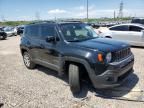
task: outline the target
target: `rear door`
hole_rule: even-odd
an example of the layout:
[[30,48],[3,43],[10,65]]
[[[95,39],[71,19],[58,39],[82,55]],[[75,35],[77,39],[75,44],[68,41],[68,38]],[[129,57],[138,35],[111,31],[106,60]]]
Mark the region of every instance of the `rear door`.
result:
[[142,44],[142,39],[143,31],[142,33],[143,28],[138,26],[131,25],[129,26],[130,36],[129,37],[132,44],[137,45],[138,44]]
[[27,43],[27,47],[29,47],[31,55],[34,61],[35,60],[39,60],[40,58],[40,50],[41,48],[40,43],[39,39],[40,40],[39,34],[40,32],[39,25],[31,25],[27,27],[26,28],[25,33],[24,33],[27,38],[26,45]]

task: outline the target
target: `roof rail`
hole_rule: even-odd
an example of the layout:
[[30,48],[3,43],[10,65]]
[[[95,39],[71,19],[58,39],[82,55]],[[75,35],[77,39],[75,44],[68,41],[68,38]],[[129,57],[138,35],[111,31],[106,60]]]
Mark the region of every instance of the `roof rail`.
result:
[[52,20],[46,21],[48,20],[44,21],[35,21],[28,24],[29,25],[34,24],[47,23],[54,23],[67,22],[83,22],[79,20],[55,20],[57,21]]
[[28,24],[33,24],[46,23],[55,23],[55,21],[35,21],[31,23]]
[[83,21],[77,20],[59,20],[56,22],[81,22]]

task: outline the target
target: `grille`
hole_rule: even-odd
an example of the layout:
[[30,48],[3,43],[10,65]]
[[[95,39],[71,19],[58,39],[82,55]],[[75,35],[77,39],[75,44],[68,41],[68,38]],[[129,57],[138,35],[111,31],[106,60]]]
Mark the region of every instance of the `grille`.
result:
[[130,48],[125,48],[127,49],[123,49],[119,51],[115,52],[112,54],[113,58],[113,60],[111,61],[116,62],[126,58],[127,57],[131,54],[131,52]]

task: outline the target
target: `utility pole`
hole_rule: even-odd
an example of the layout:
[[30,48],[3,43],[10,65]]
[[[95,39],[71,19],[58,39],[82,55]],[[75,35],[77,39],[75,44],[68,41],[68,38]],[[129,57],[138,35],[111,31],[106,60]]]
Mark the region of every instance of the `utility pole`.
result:
[[5,22],[6,20],[4,15],[2,15],[0,16],[2,21]]
[[40,13],[38,11],[35,13],[35,17],[38,22],[40,19]]
[[55,23],[57,21],[57,17],[55,15]]
[[118,18],[122,18],[123,16],[123,6],[124,4],[122,0],[120,4],[119,11]]
[[116,17],[116,12],[114,10],[114,21]]
[[87,0],[87,23],[89,19],[89,1]]

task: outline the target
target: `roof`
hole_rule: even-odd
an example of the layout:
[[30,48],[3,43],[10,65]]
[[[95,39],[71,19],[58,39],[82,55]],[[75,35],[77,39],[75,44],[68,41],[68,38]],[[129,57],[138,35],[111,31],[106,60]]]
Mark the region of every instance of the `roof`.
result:
[[51,20],[53,21],[39,21],[33,22],[27,25],[40,24],[48,24],[46,23],[50,24],[50,23],[54,24],[58,24],[71,23],[80,23],[82,21],[72,20],[63,20],[55,21]]
[[120,24],[112,26],[110,28],[122,25],[134,26],[138,26],[144,28],[144,25],[143,24],[135,23],[126,23],[124,24]]

